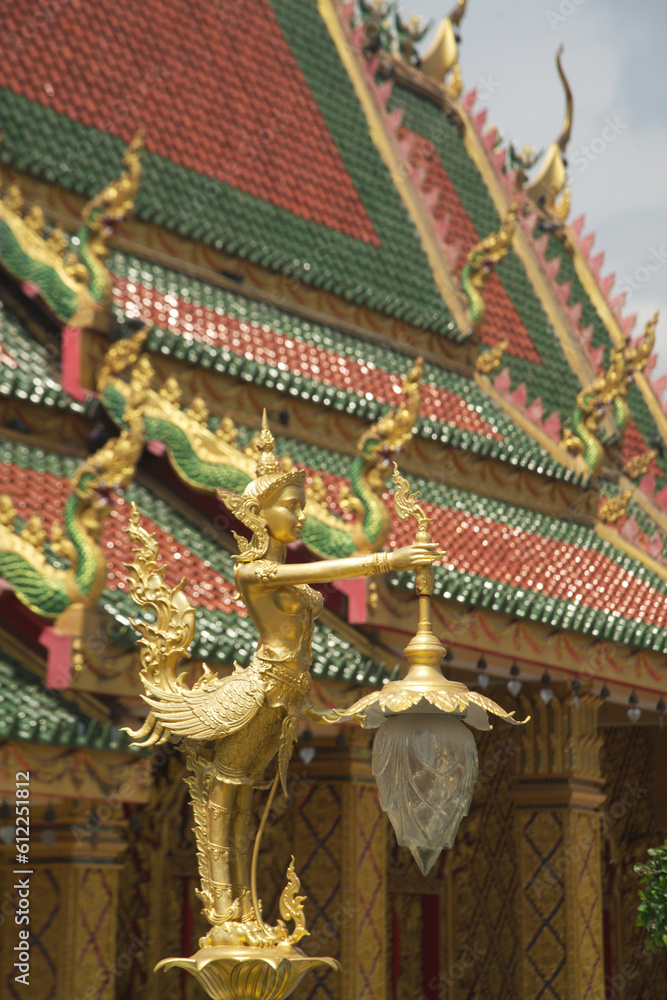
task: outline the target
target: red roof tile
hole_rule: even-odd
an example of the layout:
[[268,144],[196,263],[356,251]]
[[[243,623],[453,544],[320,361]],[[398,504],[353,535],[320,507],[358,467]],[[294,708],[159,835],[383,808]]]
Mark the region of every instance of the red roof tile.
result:
[[[667,626],[667,606],[664,595],[602,552],[554,539],[488,518],[480,518],[455,509],[447,509],[424,503],[426,514],[432,518],[431,536],[446,552],[443,562],[456,570],[576,603],[661,627]],[[391,545],[398,547],[413,542],[414,529],[391,513]],[[393,504],[392,494],[386,494],[386,503]]]
[[[368,363],[285,336],[266,327],[244,321],[228,315],[221,315],[213,309],[190,303],[120,278],[115,278],[114,297],[123,308],[133,302],[141,316],[151,320],[162,329],[244,355],[260,363],[286,368],[296,374],[361,395],[370,393],[377,402],[396,404],[403,378]],[[474,433],[502,440],[502,436],[461,397],[437,386],[424,384],[421,391],[420,415],[455,425]]]
[[[667,627],[667,605],[664,594],[600,550],[553,538],[489,517],[481,517],[453,507],[447,508],[424,502],[425,513],[432,518],[431,535],[446,551],[445,564],[457,571],[575,603],[662,628]],[[233,585],[146,516],[143,525],[157,535],[160,551],[167,561],[166,581],[173,588],[184,575],[188,582],[185,591],[194,606],[246,615],[245,607],[235,599]],[[11,495],[21,518],[39,512],[48,530],[55,517],[61,518],[70,487],[68,480],[46,473],[4,464],[3,489]],[[128,559],[128,539],[125,532],[130,505],[120,497],[103,530],[102,543],[109,562],[109,589],[124,589],[127,573],[122,564]],[[384,498],[391,512],[391,547],[398,547],[413,542],[414,528],[393,514],[393,495],[387,492]],[[349,481],[331,474],[324,474],[329,510],[340,513],[337,501],[340,484]],[[313,470],[307,469],[307,480],[312,480]]]
[[[194,606],[246,616],[247,612],[244,605],[234,599],[235,587],[150,519],[143,517],[142,522],[148,532],[155,532],[161,555],[167,565],[165,580],[173,588],[184,576],[187,581],[185,592]],[[25,519],[35,513],[39,513],[48,534],[54,520],[62,520],[66,503],[71,491],[71,482],[50,473],[21,468],[15,465],[3,465],[2,492],[10,494],[19,517]],[[127,588],[127,571],[122,564],[129,560],[131,545],[126,531],[130,510],[129,504],[121,498],[116,498],[114,507],[105,523],[101,539],[101,545],[107,559],[109,571],[107,587],[112,590]]]

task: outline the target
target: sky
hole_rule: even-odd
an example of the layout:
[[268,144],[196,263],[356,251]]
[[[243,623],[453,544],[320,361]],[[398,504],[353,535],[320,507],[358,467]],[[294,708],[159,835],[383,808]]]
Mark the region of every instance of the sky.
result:
[[[601,275],[617,274],[613,295],[626,291],[625,315],[638,314],[633,336],[638,335],[656,310],[662,310],[656,338],[657,365],[653,375],[667,374],[667,73],[664,62],[664,49],[667,38],[667,4],[660,0],[469,0],[460,29],[462,40],[459,53],[465,93],[476,87],[479,96],[475,109],[488,108],[487,125],[493,125],[520,149],[527,142],[536,150],[546,150],[560,133],[566,102],[554,63],[558,44],[564,44],[562,63],[574,95],[573,129],[567,153],[572,201],[569,222],[585,214],[584,234],[596,233],[593,253],[606,251]],[[450,0],[402,0],[404,18],[415,12],[436,23],[455,5]]]

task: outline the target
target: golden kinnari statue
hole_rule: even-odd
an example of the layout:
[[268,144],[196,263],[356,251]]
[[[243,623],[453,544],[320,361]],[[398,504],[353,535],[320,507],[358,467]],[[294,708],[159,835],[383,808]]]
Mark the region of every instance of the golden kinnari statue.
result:
[[[364,699],[347,712],[316,712],[308,701],[313,625],[323,608],[323,597],[309,585],[421,566],[416,584],[421,595],[427,590],[418,578],[441,555],[425,530],[420,530],[415,544],[391,551],[304,564],[285,564],[286,546],[299,539],[305,519],[304,470],[282,472],[274,452],[275,443],[264,414],[258,448],[257,475],[240,496],[220,491],[221,500],[252,533],[251,540],[236,536],[240,547],[234,581],[260,636],[250,665],[222,678],[207,668],[191,688],[179,671],[195,632],[195,612],[183,593],[184,581],[172,591],[164,582],[156,542],[142,527],[135,507],[128,533],[141,546],[130,569],[130,591],[137,604],[156,613],[156,623],[134,622],[141,635],[142,679],[150,712],[143,727],[132,735],[142,747],[160,743],[174,736],[183,738],[194,817],[202,903],[211,930],[200,940],[200,950],[190,958],[166,958],[157,968],[183,967],[192,973],[214,1000],[276,1000],[289,996],[306,973],[319,965],[340,966],[333,959],[308,957],[295,946],[307,932],[293,858],[280,901],[281,920],[273,927],[264,922],[256,884],[257,857],[263,829],[279,780],[286,789],[286,775],[300,715],[319,722],[335,723],[347,719],[376,727],[382,723],[382,709],[374,708],[377,718],[366,721]],[[438,671],[444,650],[431,631],[423,595],[419,631],[428,633],[426,658],[434,665],[427,682],[432,690],[452,687]],[[248,828],[254,791],[272,788],[250,859]],[[481,698],[459,684],[446,700],[446,711],[465,719],[470,700]],[[397,497],[406,495],[407,484],[396,472]],[[474,726],[488,729],[485,713],[480,706]],[[414,681],[408,701],[413,704],[421,699]],[[486,698],[483,708],[508,716]],[[275,776],[265,774],[277,757]],[[385,685],[385,692],[406,682]]]

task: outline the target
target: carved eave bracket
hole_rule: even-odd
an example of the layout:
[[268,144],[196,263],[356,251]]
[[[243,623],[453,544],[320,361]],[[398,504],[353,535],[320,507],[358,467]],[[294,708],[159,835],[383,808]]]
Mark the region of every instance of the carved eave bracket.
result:
[[107,561],[99,541],[104,523],[111,510],[110,494],[127,488],[132,478],[144,444],[143,421],[130,402],[126,408],[126,426],[118,437],[111,439],[81,463],[71,481],[71,489],[62,521],[53,521],[49,537],[40,515],[35,512],[22,523],[18,518],[12,499],[8,494],[0,495],[0,575],[10,586],[18,597],[31,611],[47,619],[55,619],[75,603],[88,608],[94,606],[107,582]]
[[478,334],[486,315],[486,306],[483,296],[483,289],[494,267],[501,263],[507,255],[512,244],[519,202],[514,201],[510,207],[500,228],[482,239],[469,251],[461,275],[461,288],[468,302],[470,324],[474,332]]
[[47,233],[44,214],[39,205],[33,205],[25,212],[22,192],[15,183],[9,183],[0,202],[0,262],[12,277],[23,283],[24,290],[32,295],[39,294],[48,308],[62,322],[80,327],[94,324],[97,306],[88,288],[89,273],[75,253],[70,250],[67,238],[58,226]]

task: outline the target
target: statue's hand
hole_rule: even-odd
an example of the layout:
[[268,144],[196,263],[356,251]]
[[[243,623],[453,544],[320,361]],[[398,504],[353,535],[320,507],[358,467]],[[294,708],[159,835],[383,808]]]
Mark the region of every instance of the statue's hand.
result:
[[438,560],[443,553],[438,548],[436,543],[425,543],[406,546],[389,553],[389,565],[392,570],[406,570],[431,564]]
[[340,716],[345,713],[334,708],[329,710],[321,711],[315,710],[309,702],[301,709],[301,714],[311,722],[333,724],[340,724]]

